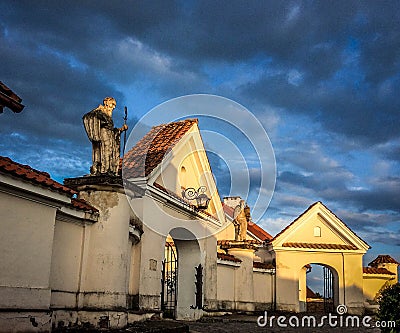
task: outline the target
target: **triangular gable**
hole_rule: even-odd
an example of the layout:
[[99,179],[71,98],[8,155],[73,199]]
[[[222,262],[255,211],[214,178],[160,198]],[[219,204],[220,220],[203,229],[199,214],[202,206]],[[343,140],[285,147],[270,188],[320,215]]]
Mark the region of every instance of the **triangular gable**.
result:
[[273,238],[271,242],[274,249],[304,249],[339,251],[348,250],[366,252],[370,246],[359,237],[342,221],[331,211],[324,205],[320,202],[317,202],[312,205],[301,215]]
[[206,195],[211,198],[207,212],[215,217],[220,221],[224,221],[224,217],[219,195],[216,186],[197,123],[197,119],[188,119],[186,120],[155,126],[125,155],[123,163],[124,167],[124,177],[132,180],[141,178],[146,180],[147,184],[163,190],[176,198],[182,198],[182,191],[187,188],[193,188],[197,190],[200,186],[206,186],[207,190]]

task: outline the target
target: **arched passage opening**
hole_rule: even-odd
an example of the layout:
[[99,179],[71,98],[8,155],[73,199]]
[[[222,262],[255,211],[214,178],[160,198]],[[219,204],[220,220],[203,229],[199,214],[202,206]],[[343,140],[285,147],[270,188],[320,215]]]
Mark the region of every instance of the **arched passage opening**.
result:
[[161,308],[165,317],[177,319],[181,319],[194,320],[199,318],[202,310],[194,308],[196,304],[196,292],[198,295],[198,290],[196,290],[196,269],[201,263],[201,255],[199,242],[191,232],[183,228],[173,228],[170,232],[166,239],[161,281],[162,285],[161,298]]
[[304,266],[301,269],[299,277],[299,308],[301,312],[334,313],[336,307],[339,303],[339,276],[336,270],[332,267],[328,265],[320,263],[312,263]]

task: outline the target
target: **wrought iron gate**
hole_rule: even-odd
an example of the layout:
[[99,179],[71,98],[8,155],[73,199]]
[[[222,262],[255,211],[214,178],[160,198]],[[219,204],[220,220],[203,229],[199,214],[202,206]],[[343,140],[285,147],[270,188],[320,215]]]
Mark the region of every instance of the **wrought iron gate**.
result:
[[162,269],[162,277],[161,282],[162,286],[161,293],[161,309],[165,318],[175,318],[175,312],[177,301],[177,290],[178,268],[177,256],[176,254],[175,247],[171,244],[167,242],[165,246],[165,258],[163,262]]
[[324,311],[327,312],[333,313],[334,309],[334,301],[333,274],[331,270],[327,267],[323,266],[324,287],[323,290],[324,307]]

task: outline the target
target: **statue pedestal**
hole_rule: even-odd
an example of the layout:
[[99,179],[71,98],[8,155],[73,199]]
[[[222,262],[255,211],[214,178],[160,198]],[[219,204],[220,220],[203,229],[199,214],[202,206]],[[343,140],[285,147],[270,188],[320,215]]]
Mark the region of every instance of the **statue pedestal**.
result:
[[93,189],[97,190],[102,189],[109,190],[111,189],[118,192],[125,193],[132,197],[141,197],[145,192],[143,189],[136,185],[128,182],[124,182],[121,175],[116,176],[107,174],[101,174],[99,175],[89,175],[81,177],[72,178],[68,178],[64,179],[64,184],[69,187],[77,191],[85,191]]
[[[79,293],[78,307],[84,309],[98,309],[117,310],[126,309],[127,301],[130,259],[131,252],[129,244],[130,224],[133,215],[122,182],[122,178],[117,176],[101,175],[66,179],[64,184],[75,189],[79,192],[79,198],[84,200],[99,210],[99,217],[97,222],[87,227],[87,231],[83,240],[85,249],[83,254],[82,277]],[[131,194],[135,197],[141,196],[141,192],[133,190]]]

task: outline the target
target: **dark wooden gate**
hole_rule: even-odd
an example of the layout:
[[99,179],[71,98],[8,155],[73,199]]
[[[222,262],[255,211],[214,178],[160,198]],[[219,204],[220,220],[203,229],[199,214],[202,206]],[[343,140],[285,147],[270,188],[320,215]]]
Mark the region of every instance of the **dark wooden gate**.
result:
[[175,248],[172,244],[167,242],[165,246],[165,258],[163,262],[162,269],[162,277],[161,282],[162,286],[161,293],[161,309],[165,318],[175,318],[176,309],[177,301],[177,293],[178,271],[178,265],[176,252]]
[[333,313],[334,307],[334,301],[333,274],[331,270],[327,267],[323,266],[323,277],[324,285],[323,292],[324,306],[324,310],[327,314],[328,312]]

